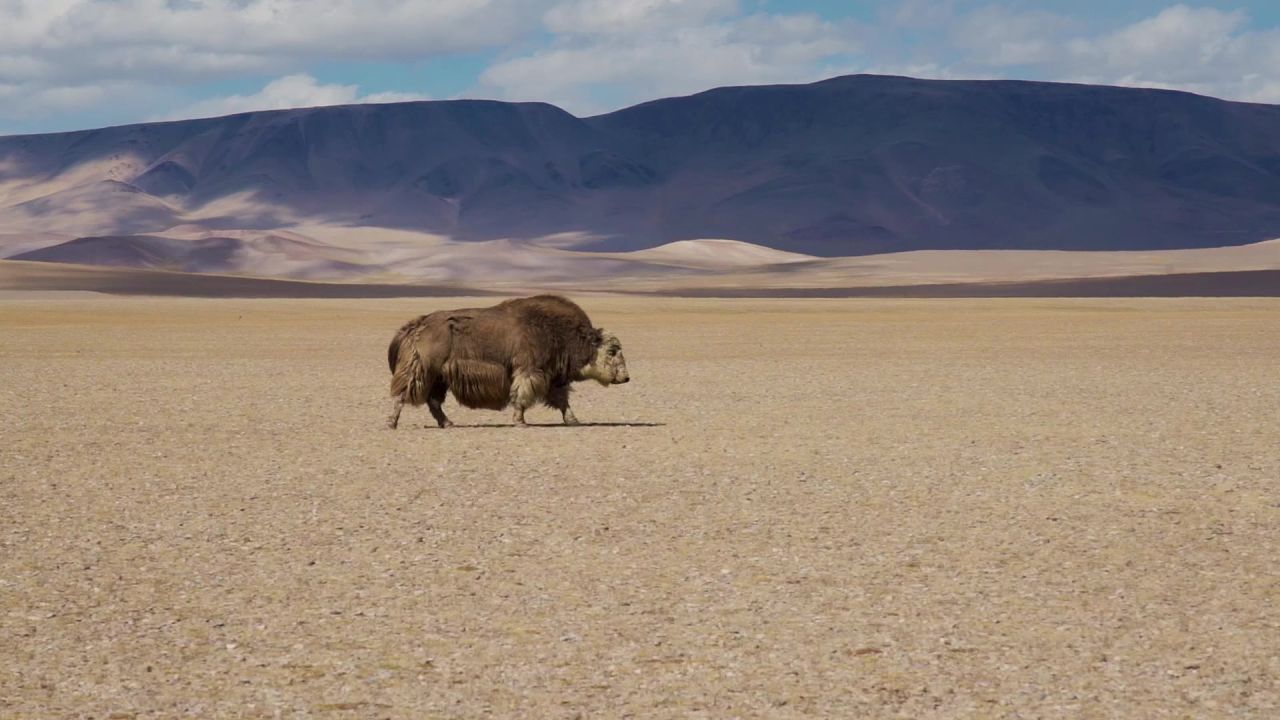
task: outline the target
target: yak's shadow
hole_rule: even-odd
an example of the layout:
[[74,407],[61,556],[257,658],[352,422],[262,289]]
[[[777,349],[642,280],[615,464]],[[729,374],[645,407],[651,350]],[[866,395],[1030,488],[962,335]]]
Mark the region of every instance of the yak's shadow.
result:
[[[637,422],[582,422],[576,425],[566,425],[562,423],[528,423],[527,428],[550,429],[560,428],[565,429],[596,427],[664,427],[667,423]],[[466,424],[456,423],[445,430],[461,430],[468,429],[472,430],[502,428],[515,429],[519,427],[512,423],[482,423]],[[428,424],[423,427],[429,429],[440,429],[433,425]]]

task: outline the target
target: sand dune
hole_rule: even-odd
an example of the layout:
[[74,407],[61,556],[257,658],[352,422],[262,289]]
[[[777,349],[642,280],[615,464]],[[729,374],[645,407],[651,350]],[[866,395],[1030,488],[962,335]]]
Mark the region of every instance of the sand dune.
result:
[[10,257],[26,252],[56,245],[76,239],[74,235],[40,232],[0,232],[0,259]]
[[594,278],[613,278],[621,282],[635,275],[660,275],[672,273],[671,268],[641,260],[621,259],[606,255],[546,248],[525,242],[506,240],[463,243],[452,242],[423,250],[417,257],[405,258],[385,266],[388,275],[408,280],[465,282],[482,286],[486,284],[572,283]]
[[361,264],[361,255],[320,244],[293,233],[238,231],[224,232],[204,231],[192,233],[185,237],[151,235],[86,237],[14,255],[12,259],[23,261],[59,262],[90,265],[172,270],[193,273],[241,274],[269,277],[321,279],[343,279],[367,274],[371,269]]
[[631,252],[595,252],[573,248],[590,239],[566,238],[464,242],[429,233],[365,226],[301,225],[271,230],[210,230],[198,224],[180,224],[158,234],[81,237],[69,240],[58,234],[0,236],[0,247],[29,250],[9,253],[10,259],[255,277],[399,285],[442,284],[501,290],[533,288],[672,293],[696,291],[773,292],[784,290],[1044,282],[1088,278],[1212,274],[1280,269],[1280,239],[1222,248],[1150,251],[1070,251],[969,250],[919,251],[841,258],[819,258],[721,238],[688,240]]
[[784,251],[740,241],[723,239],[692,239],[669,243],[653,248],[623,253],[613,253],[609,256],[632,260],[640,260],[678,267],[700,268],[711,270],[726,270],[736,268],[817,260],[814,256]]
[[103,157],[87,158],[75,156],[60,167],[48,167],[38,164],[39,160],[49,161],[42,155],[33,158],[31,154],[15,153],[0,161],[0,207],[15,206],[42,198],[49,198],[79,188],[90,187],[104,181],[122,181],[132,177],[145,168],[146,162],[136,153],[118,152]]
[[84,185],[76,185],[18,203],[4,209],[0,216],[8,233],[22,232],[36,234],[52,233],[77,236],[96,234],[106,225],[123,234],[127,234],[171,227],[177,224],[183,216],[180,210],[162,199],[147,194],[129,184],[114,180],[102,180]]
[[1185,273],[1052,278],[1039,281],[988,281],[920,283],[772,284],[713,283],[715,278],[702,275],[675,282],[669,277],[651,283],[633,274],[626,282],[554,281],[535,282],[519,278],[476,283],[447,279],[434,283],[363,282],[355,283],[285,281],[273,278],[251,278],[232,275],[178,273],[155,270],[112,269],[89,266],[0,260],[0,291],[88,291],[132,295],[164,295],[218,297],[365,297],[434,296],[465,291],[474,295],[552,291],[572,293],[605,292],[694,297],[1269,297],[1280,296],[1280,270],[1237,270],[1233,272]]
[[697,284],[702,287],[771,289],[792,288],[886,286],[946,284],[1029,282],[1078,278],[1118,277],[1275,270],[1280,268],[1280,240],[1271,240],[1244,246],[1206,249],[1131,252],[993,251],[922,251],[766,265],[684,278],[651,278],[647,282],[627,281],[634,288],[672,290]]

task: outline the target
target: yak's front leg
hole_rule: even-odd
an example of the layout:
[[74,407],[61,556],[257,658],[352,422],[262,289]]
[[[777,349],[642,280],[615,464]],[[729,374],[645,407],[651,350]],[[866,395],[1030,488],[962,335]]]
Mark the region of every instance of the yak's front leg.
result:
[[560,411],[565,425],[578,425],[580,424],[569,405],[570,386],[568,384],[552,386],[548,391],[547,395],[546,404],[551,407]]
[[526,410],[537,402],[539,398],[546,395],[546,382],[542,377],[533,373],[517,372],[513,379],[510,394],[510,401],[513,408],[513,422],[518,426],[523,427],[527,426],[524,416]]

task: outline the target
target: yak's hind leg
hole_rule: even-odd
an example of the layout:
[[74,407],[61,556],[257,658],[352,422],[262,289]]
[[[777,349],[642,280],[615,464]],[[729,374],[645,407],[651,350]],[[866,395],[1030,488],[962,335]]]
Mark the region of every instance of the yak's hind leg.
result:
[[560,411],[565,425],[576,425],[580,424],[569,405],[570,386],[567,383],[562,385],[555,385],[549,388],[545,402],[549,406]]
[[432,416],[441,428],[447,428],[453,426],[453,424],[444,413],[442,408],[442,404],[446,397],[448,387],[446,383],[439,379],[432,388],[428,396],[427,401],[428,408]]
[[541,374],[522,371],[517,371],[513,379],[510,392],[510,401],[513,407],[513,422],[518,426],[527,426],[524,417],[525,411],[547,395],[547,385],[545,377]]
[[[402,355],[391,382],[392,409],[387,420],[387,426],[391,429],[396,429],[403,407],[406,403],[415,406],[430,402],[433,397],[443,398],[441,386],[445,386],[444,380],[432,366],[429,360],[424,360],[416,348],[412,348],[409,353]],[[439,423],[440,417],[436,416],[438,401],[431,411]]]
[[[437,379],[432,386],[426,399],[426,403],[432,416],[441,428],[451,427],[453,424],[443,411],[442,404],[447,395],[448,385],[441,380]],[[387,420],[387,428],[396,429],[406,399],[403,393],[392,398],[392,409]]]
[[404,402],[404,395],[398,395],[393,397],[392,402],[392,409],[387,420],[387,427],[393,430],[397,428]]
[[433,416],[442,427],[449,423],[439,406],[448,389],[448,382],[442,375],[442,365],[449,356],[452,343],[450,324],[439,312],[418,318],[401,328],[388,350],[388,359],[392,374],[390,389],[392,408],[387,420],[388,428],[396,428],[404,404],[416,406],[428,404]]

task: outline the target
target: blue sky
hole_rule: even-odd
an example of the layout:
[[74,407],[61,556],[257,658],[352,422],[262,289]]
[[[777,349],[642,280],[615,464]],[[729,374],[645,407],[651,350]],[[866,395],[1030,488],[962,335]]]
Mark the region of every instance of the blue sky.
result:
[[217,115],[248,110],[346,103],[471,97],[552,102],[580,116],[604,112],[642,101],[727,85],[812,81],[840,74],[867,72],[938,78],[1016,78],[1175,88],[1236,100],[1280,103],[1280,1],[1170,3],[1153,0],[1062,0],[990,2],[963,0],[26,0],[0,0],[0,133],[59,131],[141,121]]

